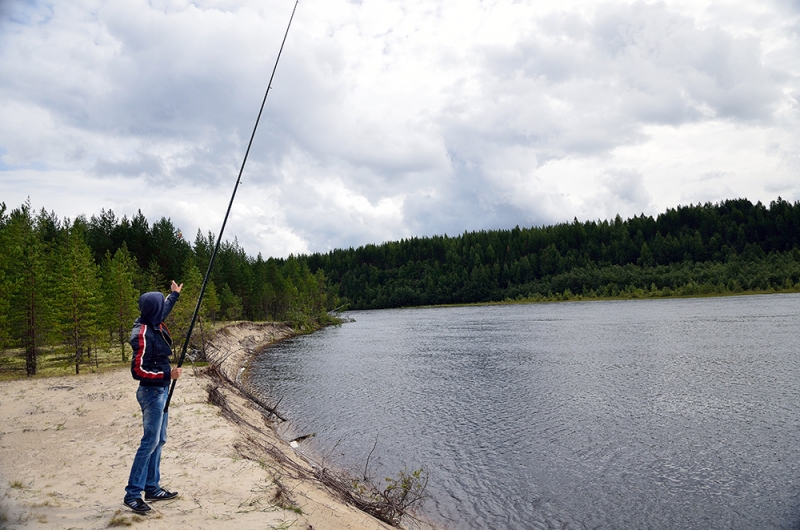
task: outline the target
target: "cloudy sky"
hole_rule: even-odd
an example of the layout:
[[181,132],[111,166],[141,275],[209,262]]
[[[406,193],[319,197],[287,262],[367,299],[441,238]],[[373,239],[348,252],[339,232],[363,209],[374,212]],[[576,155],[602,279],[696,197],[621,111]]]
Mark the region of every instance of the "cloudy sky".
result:
[[[560,0],[301,0],[292,26],[224,237],[237,237],[250,255],[283,256],[420,236],[478,230],[659,213],[676,205],[745,197],[754,201],[800,200],[800,3],[796,0],[668,0],[663,2]],[[60,217],[98,214],[102,207],[130,217],[140,209],[151,222],[166,215],[192,240],[197,229],[218,232],[294,0],[0,0],[0,200],[15,208],[29,197],[35,209],[54,210]]]

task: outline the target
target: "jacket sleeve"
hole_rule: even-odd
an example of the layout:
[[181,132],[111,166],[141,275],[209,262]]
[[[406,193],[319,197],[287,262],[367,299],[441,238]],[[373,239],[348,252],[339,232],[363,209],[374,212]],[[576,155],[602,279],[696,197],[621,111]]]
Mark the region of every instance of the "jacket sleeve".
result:
[[180,293],[172,291],[165,300],[163,308],[162,318],[162,322],[165,321],[179,297]]
[[166,369],[158,364],[154,359],[155,345],[150,343],[147,336],[148,325],[143,323],[135,325],[131,335],[130,342],[133,349],[133,357],[131,363],[131,372],[134,379],[142,381],[170,380],[170,372],[168,363]]

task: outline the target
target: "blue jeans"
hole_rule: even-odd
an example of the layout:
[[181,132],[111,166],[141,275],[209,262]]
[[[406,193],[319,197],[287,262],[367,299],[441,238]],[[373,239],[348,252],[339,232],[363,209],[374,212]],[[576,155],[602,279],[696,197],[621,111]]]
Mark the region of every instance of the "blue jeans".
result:
[[168,414],[163,411],[168,394],[169,387],[140,386],[139,385],[136,396],[142,411],[144,433],[133,462],[125,496],[125,501],[141,498],[142,491],[155,492],[160,489],[160,463],[162,448],[167,439]]

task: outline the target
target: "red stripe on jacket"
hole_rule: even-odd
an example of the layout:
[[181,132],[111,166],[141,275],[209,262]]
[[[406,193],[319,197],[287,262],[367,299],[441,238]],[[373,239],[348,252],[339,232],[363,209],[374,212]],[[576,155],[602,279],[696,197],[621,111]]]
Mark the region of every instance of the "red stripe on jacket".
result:
[[142,323],[139,335],[139,347],[136,353],[134,363],[134,370],[139,377],[146,379],[164,379],[164,371],[155,372],[147,371],[142,367],[142,363],[146,348],[146,333],[147,325]]

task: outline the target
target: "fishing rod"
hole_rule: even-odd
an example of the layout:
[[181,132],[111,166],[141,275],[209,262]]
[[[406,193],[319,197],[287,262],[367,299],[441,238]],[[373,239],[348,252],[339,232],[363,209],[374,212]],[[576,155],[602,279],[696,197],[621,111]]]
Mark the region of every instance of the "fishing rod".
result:
[[[204,278],[194,312],[181,352],[177,367],[181,367],[184,361],[192,332],[198,316],[205,291],[209,280],[213,265],[221,244],[223,234],[245,166],[264,108],[288,34],[299,0],[296,0],[273,68],[265,94],[262,101],[238,175],[218,237]],[[176,378],[172,382],[163,412],[167,412],[177,382]]]

